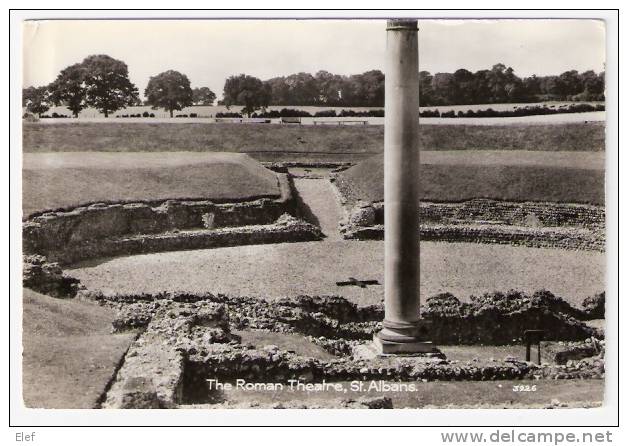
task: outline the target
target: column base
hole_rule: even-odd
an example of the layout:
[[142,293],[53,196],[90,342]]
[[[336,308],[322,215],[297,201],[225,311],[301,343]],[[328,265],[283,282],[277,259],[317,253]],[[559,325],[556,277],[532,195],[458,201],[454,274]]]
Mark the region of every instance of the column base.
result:
[[373,338],[375,348],[381,354],[390,355],[405,354],[440,353],[438,349],[428,338],[431,324],[430,321],[420,320],[413,322],[393,322],[384,320],[383,324],[384,328],[380,332],[375,334]]

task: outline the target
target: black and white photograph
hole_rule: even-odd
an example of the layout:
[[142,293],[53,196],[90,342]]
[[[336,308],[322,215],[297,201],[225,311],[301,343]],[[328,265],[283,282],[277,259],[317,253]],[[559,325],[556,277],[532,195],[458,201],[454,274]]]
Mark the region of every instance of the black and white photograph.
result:
[[326,17],[220,17],[219,13],[177,18],[123,16],[20,19],[21,48],[20,87],[19,145],[9,149],[21,162],[19,176],[10,180],[21,203],[19,276],[10,304],[18,307],[19,346],[10,361],[20,363],[18,400],[24,410],[51,415],[64,408],[135,415],[134,409],[172,410],[206,414],[246,409],[249,416],[283,408],[315,413],[321,409],[343,409],[336,413],[405,409],[407,414],[458,409],[498,409],[506,415],[522,409],[595,413],[609,404],[607,346],[616,343],[617,327],[608,331],[607,313],[617,313],[617,285],[609,286],[609,269],[618,263],[608,252],[609,185],[608,156],[618,150],[608,142],[609,88],[606,19],[594,13],[569,17],[481,14],[433,17],[413,12]]

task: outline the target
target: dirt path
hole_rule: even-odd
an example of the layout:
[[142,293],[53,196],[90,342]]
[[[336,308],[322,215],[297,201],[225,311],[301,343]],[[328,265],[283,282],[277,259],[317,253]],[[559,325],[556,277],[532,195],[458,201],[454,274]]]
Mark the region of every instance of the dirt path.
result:
[[313,223],[318,224],[325,235],[327,241],[337,241],[342,239],[338,229],[338,225],[343,216],[343,210],[328,178],[294,178],[295,187],[299,194],[306,211]]

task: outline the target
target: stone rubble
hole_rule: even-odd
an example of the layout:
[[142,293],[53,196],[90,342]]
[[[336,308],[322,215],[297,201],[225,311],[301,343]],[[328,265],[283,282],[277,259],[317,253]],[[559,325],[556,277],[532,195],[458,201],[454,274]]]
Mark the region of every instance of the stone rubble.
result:
[[[109,294],[80,290],[78,298],[94,301],[117,308],[118,312],[113,324],[115,332],[145,327],[162,304],[170,302],[190,302],[194,303],[211,302],[224,304],[233,330],[251,329],[300,334],[311,337],[315,343],[335,355],[348,353],[356,341],[371,339],[373,334],[380,330],[383,317],[383,305],[360,307],[339,296],[298,296],[268,301],[252,297],[205,293],[198,294],[165,292],[156,295],[146,294],[133,295]],[[573,307],[560,298],[547,291],[539,291],[531,295],[516,291],[506,293],[496,292],[472,297],[470,302],[462,302],[449,293],[433,296],[427,299],[421,310],[421,316],[431,321],[431,339],[438,344],[469,344],[502,345],[522,342],[523,331],[530,329],[545,329],[545,340],[566,341],[584,340],[591,337],[602,339],[604,335],[603,331],[586,325],[587,315],[583,310]]]
[[[329,339],[325,337],[307,337],[313,342],[335,352],[337,359],[323,360],[305,356],[270,345],[258,347],[242,344],[238,336],[231,333],[232,329],[259,329],[254,322],[259,312],[265,330],[302,332],[311,329],[312,320],[304,315],[316,310],[319,322],[334,316],[343,321],[374,317],[377,313],[372,307],[362,314],[358,308],[351,316],[351,304],[336,296],[303,297],[303,308],[298,308],[298,300],[287,299],[271,303],[258,301],[257,306],[248,298],[230,298],[226,296],[175,294],[165,294],[160,296],[130,296],[116,303],[115,296],[90,296],[106,305],[119,305],[119,314],[114,325],[117,329],[145,327],[143,332],[131,347],[102,406],[108,408],[170,408],[185,403],[191,393],[197,396],[206,392],[207,378],[226,380],[245,379],[250,382],[286,382],[291,379],[305,383],[330,382],[357,380],[382,380],[394,382],[537,379],[602,379],[604,375],[604,343],[595,338],[582,343],[565,344],[565,352],[583,344],[593,346],[592,356],[580,359],[574,357],[563,364],[543,364],[539,366],[513,358],[466,361],[448,360],[441,355],[429,355],[425,357],[387,357],[363,358],[352,355],[352,350],[368,340]],[[532,307],[544,303],[561,309],[562,305],[555,297],[542,294],[530,298],[519,294],[506,300],[505,295],[495,294],[476,299],[484,307],[475,309],[483,313],[488,306],[512,309],[515,305]],[[461,308],[450,295],[430,303],[432,312],[439,308],[449,316],[466,311],[473,315],[473,303]],[[283,322],[268,325],[274,317]],[[347,402],[353,405],[364,406],[361,402]]]
[[80,287],[80,280],[65,275],[59,264],[55,262],[48,262],[45,256],[37,255],[25,255],[23,258],[23,286],[44,294],[59,298],[71,298],[75,297]]

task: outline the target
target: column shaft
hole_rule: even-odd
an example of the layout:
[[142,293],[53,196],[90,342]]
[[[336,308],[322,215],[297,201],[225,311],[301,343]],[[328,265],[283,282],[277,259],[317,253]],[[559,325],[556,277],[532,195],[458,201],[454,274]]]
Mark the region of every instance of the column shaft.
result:
[[419,246],[418,223],[418,168],[419,164],[418,133],[419,106],[417,21],[390,20],[387,35],[385,94],[385,317],[388,322],[415,322],[418,318],[419,296]]
[[385,95],[385,297],[385,318],[383,322],[383,330],[373,337],[377,348],[383,354],[407,354],[433,352],[435,347],[426,338],[429,332],[427,322],[420,319],[419,312],[419,209],[418,205],[419,191],[419,91],[418,68],[418,33],[416,20],[389,20],[387,28]]

